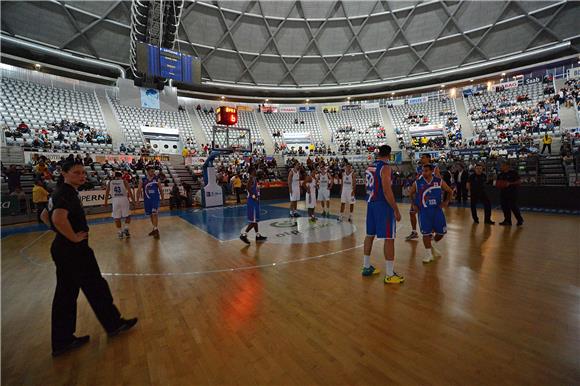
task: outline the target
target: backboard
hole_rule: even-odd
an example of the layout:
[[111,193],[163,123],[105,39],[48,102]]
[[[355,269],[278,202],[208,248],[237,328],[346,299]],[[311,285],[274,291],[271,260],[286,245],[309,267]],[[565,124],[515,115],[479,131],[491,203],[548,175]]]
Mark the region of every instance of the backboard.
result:
[[252,151],[251,133],[250,129],[245,128],[217,125],[212,126],[212,150],[228,152],[237,152],[244,153]]

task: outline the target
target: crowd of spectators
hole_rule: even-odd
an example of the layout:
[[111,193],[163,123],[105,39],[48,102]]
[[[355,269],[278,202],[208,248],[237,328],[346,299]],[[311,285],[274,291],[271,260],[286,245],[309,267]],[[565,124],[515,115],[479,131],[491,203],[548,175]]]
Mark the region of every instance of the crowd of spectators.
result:
[[[558,107],[553,97],[549,97],[544,100],[538,102],[535,106],[531,107],[520,106],[517,101],[511,101],[502,96],[498,101],[485,104],[479,109],[471,109],[469,113],[472,121],[485,120],[489,120],[486,128],[480,127],[475,129],[476,137],[468,142],[478,145],[481,144],[498,143],[505,144],[527,142],[528,138],[534,133],[538,134],[548,131],[552,131],[560,126],[560,119],[558,116]],[[497,134],[493,138],[489,138],[487,133],[493,133]]]
[[4,134],[6,138],[23,138],[23,146],[37,149],[41,149],[57,151],[62,150],[66,151],[71,150],[76,151],[81,150],[79,143],[92,144],[112,144],[112,138],[105,130],[92,128],[80,121],[75,121],[71,122],[63,119],[59,122],[53,122],[44,127],[37,129],[32,128],[23,121],[12,131],[7,125],[4,129]]

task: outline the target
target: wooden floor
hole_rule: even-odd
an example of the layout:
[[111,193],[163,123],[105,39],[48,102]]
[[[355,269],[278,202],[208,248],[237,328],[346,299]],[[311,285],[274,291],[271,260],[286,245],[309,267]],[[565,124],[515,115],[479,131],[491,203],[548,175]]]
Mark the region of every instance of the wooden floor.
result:
[[[396,243],[397,271],[407,277],[402,286],[384,286],[381,275],[370,279],[360,277],[365,204],[358,201],[355,220],[357,232],[340,240],[300,245],[267,244],[245,247],[238,241],[218,241],[179,217],[164,217],[160,219],[161,240],[148,238],[149,221],[137,219],[132,226],[133,239],[126,241],[115,240],[113,223],[92,225],[91,240],[103,272],[131,274],[106,276],[122,314],[141,318],[133,332],[108,340],[81,293],[77,333],[91,335],[91,344],[54,360],[50,355],[50,308],[55,285],[55,270],[48,253],[52,235],[39,232],[12,235],[2,239],[2,385],[365,385],[399,384],[408,385],[580,385],[580,217],[525,213],[524,228],[472,225],[468,208],[447,209],[448,234],[440,245],[445,257],[428,266],[422,266],[423,245],[403,240],[410,229],[406,204]],[[383,270],[382,250],[376,245],[372,259]],[[268,265],[257,269],[238,269],[255,265]],[[495,220],[501,220],[499,212],[494,212]]]

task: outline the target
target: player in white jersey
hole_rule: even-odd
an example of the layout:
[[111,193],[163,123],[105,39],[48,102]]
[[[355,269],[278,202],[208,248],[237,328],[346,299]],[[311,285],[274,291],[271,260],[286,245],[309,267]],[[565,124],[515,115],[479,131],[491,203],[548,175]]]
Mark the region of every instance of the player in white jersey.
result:
[[341,183],[341,202],[340,215],[338,221],[343,221],[343,215],[345,210],[346,204],[350,204],[350,208],[348,219],[349,222],[352,222],[352,214],[354,209],[355,197],[356,180],[356,176],[352,169],[352,164],[347,164],[343,173]]
[[306,202],[306,206],[308,210],[309,221],[314,222],[317,220],[315,216],[316,200],[316,180],[314,176],[308,175],[306,178],[304,183],[306,192],[305,198]]
[[290,199],[290,217],[301,217],[297,212],[297,204],[300,199],[300,164],[297,162],[295,162],[292,169],[289,171],[288,178],[288,183]]
[[331,177],[327,171],[326,166],[323,165],[320,169],[320,172],[317,176],[316,180],[318,187],[318,200],[321,204],[322,208],[322,216],[327,218],[330,214],[330,191],[332,187],[332,182]]
[[[112,217],[114,218],[116,226],[118,230],[118,235],[119,239],[130,238],[129,225],[131,221],[130,214],[131,209],[130,207],[129,196],[134,205],[135,203],[134,196],[129,184],[127,181],[122,179],[122,172],[115,172],[115,176],[114,179],[109,181],[106,188],[104,205],[107,206],[108,202],[109,194],[111,194],[112,208]],[[121,222],[124,217],[125,221],[122,228]]]

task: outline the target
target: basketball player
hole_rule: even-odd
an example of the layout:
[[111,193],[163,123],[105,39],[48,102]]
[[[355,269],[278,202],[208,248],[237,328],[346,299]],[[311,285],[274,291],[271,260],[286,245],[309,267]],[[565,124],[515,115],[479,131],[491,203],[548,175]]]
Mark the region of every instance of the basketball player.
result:
[[297,204],[300,199],[300,164],[296,161],[293,166],[288,175],[288,184],[290,196],[290,216],[295,218],[300,216],[297,212]]
[[157,176],[155,175],[155,171],[152,166],[148,166],[146,170],[147,175],[140,180],[138,189],[139,193],[143,195],[145,214],[150,216],[151,222],[153,226],[153,230],[149,234],[149,236],[154,236],[157,240],[160,236],[158,228],[158,212],[160,204],[160,200],[164,200],[163,191],[159,185]]
[[355,199],[355,186],[356,176],[352,169],[352,165],[348,163],[345,167],[341,181],[341,202],[340,215],[337,221],[342,221],[345,208],[346,204],[350,204],[350,209],[348,218],[348,222],[352,222],[352,215],[354,207]]
[[[131,202],[135,205],[135,201],[133,193],[128,182],[123,179],[123,175],[120,171],[116,171],[114,179],[108,182],[106,190],[104,206],[108,206],[108,201],[109,193],[112,192],[112,216],[114,219],[118,232],[119,239],[130,238],[129,225],[131,221],[130,212],[130,206],[129,197],[131,198]],[[123,227],[121,225],[123,217],[125,220]]]
[[253,229],[255,229],[256,235],[256,242],[263,242],[268,238],[261,235],[258,229],[258,224],[260,217],[260,201],[259,203],[260,194],[256,174],[256,169],[253,167],[249,167],[249,178],[247,184],[247,206],[248,224],[244,232],[240,235],[240,239],[246,244],[250,245],[250,242],[246,234]]
[[[434,260],[434,257],[441,257],[441,252],[432,245],[432,233],[435,233],[434,240],[436,242],[440,241],[446,232],[446,219],[442,208],[447,207],[452,194],[452,190],[440,177],[434,176],[433,166],[429,164],[425,164],[422,168],[422,174],[420,178],[415,181],[411,188],[411,192],[415,197],[415,204],[418,208],[419,222],[425,248],[425,256],[422,263],[428,263]],[[443,200],[443,194],[442,190],[447,193],[445,200]]]
[[[437,164],[431,163],[431,155],[428,153],[423,153],[420,158],[419,164],[416,169],[416,179],[420,178],[422,174],[422,169],[423,165],[429,164],[433,165],[434,169],[434,174],[439,178],[441,178],[440,170]],[[412,228],[412,231],[410,235],[406,237],[405,241],[409,241],[418,239],[417,226],[417,215],[418,209],[416,205],[412,201],[410,211],[410,220]]]
[[317,220],[315,216],[316,200],[316,180],[312,175],[308,175],[305,180],[305,186],[306,194],[305,198],[306,202],[306,206],[308,210],[309,220],[311,222],[316,222]]
[[401,217],[391,186],[391,177],[392,171],[387,162],[390,158],[391,148],[387,145],[381,145],[375,163],[365,171],[367,196],[366,236],[364,243],[364,255],[362,276],[371,276],[381,272],[370,264],[370,255],[375,237],[384,240],[384,254],[386,261],[386,274],[384,278],[384,284],[398,284],[404,282],[404,277],[394,272],[394,262],[395,258],[394,241],[396,234],[396,221],[400,221]]
[[330,190],[332,187],[332,181],[330,176],[328,173],[325,165],[321,165],[320,172],[316,177],[316,181],[318,186],[318,200],[321,204],[322,208],[322,217],[330,217]]

